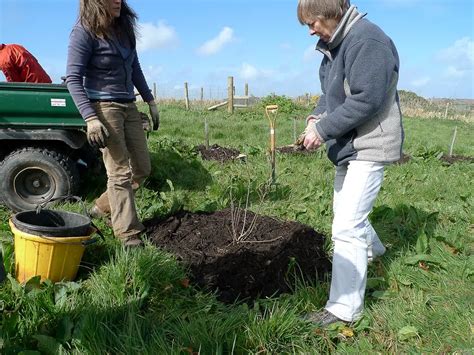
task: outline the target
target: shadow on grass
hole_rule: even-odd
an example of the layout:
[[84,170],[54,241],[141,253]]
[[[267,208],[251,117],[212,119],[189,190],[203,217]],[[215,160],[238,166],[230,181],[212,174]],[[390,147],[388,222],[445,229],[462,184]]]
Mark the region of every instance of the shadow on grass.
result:
[[[152,190],[159,190],[168,189],[167,180],[171,181],[174,187],[189,190],[202,190],[212,183],[212,176],[201,163],[197,158],[196,154],[181,152],[171,146],[164,146],[157,149],[150,153],[152,168],[151,174],[145,183],[146,187]],[[100,196],[107,188],[107,178],[105,169],[104,168],[94,171],[87,171],[81,175],[81,185],[77,194],[85,201],[91,201]]]
[[100,242],[86,248],[84,252],[76,278],[76,280],[84,280],[88,278],[95,270],[105,264],[110,263],[110,261],[116,253],[116,249],[110,246],[109,242]]
[[162,149],[155,152],[151,153],[152,171],[145,185],[150,189],[158,190],[167,185],[166,181],[169,180],[172,182],[174,187],[189,190],[202,190],[212,182],[212,176],[198,160],[196,156],[188,156],[172,149]]
[[384,257],[390,257],[396,255],[402,250],[406,250],[416,245],[419,237],[425,235],[429,238],[434,234],[438,221],[438,213],[424,211],[410,205],[401,204],[393,208],[384,205],[374,208],[370,216],[371,222],[384,244],[391,244]]
[[429,253],[429,240],[433,237],[438,221],[438,212],[428,212],[410,205],[401,204],[393,208],[384,205],[374,208],[370,216],[371,223],[381,239],[387,250],[381,260],[375,260],[373,264],[369,266],[367,284],[367,290],[371,297],[367,297],[366,305],[370,305],[376,303],[379,298],[383,298],[384,293],[389,287],[387,272],[388,268],[383,264],[388,264],[402,253],[412,249],[415,254],[422,256]]

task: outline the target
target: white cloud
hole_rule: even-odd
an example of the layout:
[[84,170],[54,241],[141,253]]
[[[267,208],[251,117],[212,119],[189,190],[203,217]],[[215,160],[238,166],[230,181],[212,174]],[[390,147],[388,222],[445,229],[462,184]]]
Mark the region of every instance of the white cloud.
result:
[[427,85],[431,80],[431,78],[429,77],[423,77],[421,78],[417,78],[419,79],[412,80],[410,84],[415,87],[422,87]]
[[471,80],[474,70],[474,41],[469,37],[463,37],[463,38],[456,40],[450,47],[440,50],[436,57],[448,66],[443,72],[443,77],[450,80],[465,79]]
[[259,72],[258,69],[251,65],[247,63],[243,63],[241,68],[240,70],[240,74],[241,78],[247,80],[251,80],[255,79],[259,76]]
[[439,52],[439,58],[446,62],[456,62],[463,66],[470,66],[471,68],[474,64],[474,41],[468,37],[464,37],[455,41],[453,45],[447,48],[443,49]]
[[156,66],[150,65],[142,69],[144,73],[144,74],[148,81],[156,81],[160,79],[160,75],[163,73],[164,69],[162,66]]
[[474,41],[468,37],[464,37],[455,41],[453,45],[447,48],[441,50],[438,54],[439,59],[445,62],[450,63],[456,63],[456,67],[470,67],[471,69],[474,64]]
[[260,79],[267,78],[274,76],[274,71],[267,69],[259,69],[252,65],[244,62],[238,71],[241,79],[251,81],[256,79]]
[[205,42],[202,46],[198,48],[197,52],[202,55],[206,56],[215,54],[221,50],[225,45],[231,42],[234,38],[234,32],[232,28],[228,27],[224,27],[218,35],[214,38]]
[[465,77],[468,73],[467,71],[460,69],[457,68],[453,66],[448,66],[448,67],[444,73],[444,75],[443,75],[445,78],[458,79]]
[[168,25],[163,21],[159,21],[157,25],[150,23],[139,23],[139,34],[137,44],[137,50],[143,52],[152,49],[159,49],[169,47],[177,44],[178,40],[177,34],[174,28]]

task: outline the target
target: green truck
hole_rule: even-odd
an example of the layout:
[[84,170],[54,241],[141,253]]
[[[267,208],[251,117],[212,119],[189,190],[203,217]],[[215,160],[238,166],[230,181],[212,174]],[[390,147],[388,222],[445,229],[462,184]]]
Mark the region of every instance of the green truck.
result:
[[55,197],[71,195],[77,192],[80,181],[80,171],[98,167],[97,151],[87,143],[85,124],[78,111],[66,86],[62,84],[5,83],[1,81],[0,86],[0,201],[15,211],[34,209],[37,205]]

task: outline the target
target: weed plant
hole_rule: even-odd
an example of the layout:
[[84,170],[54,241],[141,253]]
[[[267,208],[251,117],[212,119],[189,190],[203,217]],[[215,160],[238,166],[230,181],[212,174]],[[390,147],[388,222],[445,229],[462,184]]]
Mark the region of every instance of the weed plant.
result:
[[[411,158],[406,164],[387,166],[385,180],[370,219],[388,248],[387,253],[369,266],[365,314],[360,321],[350,326],[337,324],[325,330],[317,329],[299,319],[300,314],[322,308],[328,295],[330,274],[324,283],[290,277],[293,292],[279,296],[258,300],[253,304],[222,305],[212,293],[203,292],[190,283],[188,271],[170,255],[147,243],[142,250],[124,251],[104,221],[96,221],[106,236],[105,240],[87,248],[77,281],[54,284],[33,279],[23,286],[14,280],[12,235],[8,226],[10,211],[0,206],[0,236],[4,265],[10,276],[0,287],[0,353],[89,354],[172,354],[195,353],[207,354],[352,353],[471,353],[473,348],[474,244],[472,236],[473,216],[473,165],[465,162],[448,165],[439,160],[440,154],[448,152],[452,130],[458,126],[455,154],[473,157],[473,124],[456,121],[405,118],[406,140],[405,151]],[[164,218],[180,209],[195,211],[212,211],[230,206],[229,188],[234,199],[244,201],[250,210],[282,219],[302,222],[330,237],[331,228],[332,185],[334,169],[322,151],[309,156],[277,154],[277,185],[262,198],[261,189],[271,176],[268,155],[268,127],[262,111],[248,109],[229,115],[223,111],[208,112],[198,108],[187,111],[177,104],[161,106],[161,129],[150,134],[149,143],[153,165],[152,175],[137,193],[137,207],[142,218]],[[238,149],[247,156],[246,161],[223,163],[202,160],[194,149],[195,145],[204,144],[204,116],[209,121],[210,143]],[[304,118],[310,108],[297,107],[291,114],[281,113],[277,119],[277,146],[286,145],[293,141],[293,119],[297,117],[298,130],[304,130]],[[82,195],[89,207],[106,185],[95,178],[84,185]],[[81,207],[73,204],[60,207],[80,212]],[[298,275],[297,265],[292,264],[288,272]],[[329,237],[325,246],[327,252],[332,253]]]

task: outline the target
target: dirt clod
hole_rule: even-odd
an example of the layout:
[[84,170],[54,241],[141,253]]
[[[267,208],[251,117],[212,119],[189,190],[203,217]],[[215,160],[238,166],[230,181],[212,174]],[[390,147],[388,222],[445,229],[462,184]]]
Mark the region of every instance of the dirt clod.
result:
[[443,155],[440,159],[449,165],[459,162],[464,163],[473,163],[474,161],[474,157],[465,156],[459,155],[450,155],[452,156],[447,155]]
[[287,154],[306,155],[310,155],[315,153],[319,151],[317,150],[308,150],[303,147],[301,148],[296,146],[290,145],[287,146],[278,147],[277,146],[276,151],[283,154]]
[[208,148],[204,145],[200,145],[195,148],[201,155],[202,159],[207,160],[214,160],[222,162],[232,161],[238,157],[240,153],[237,149],[229,148],[222,147],[216,144],[214,144]]

